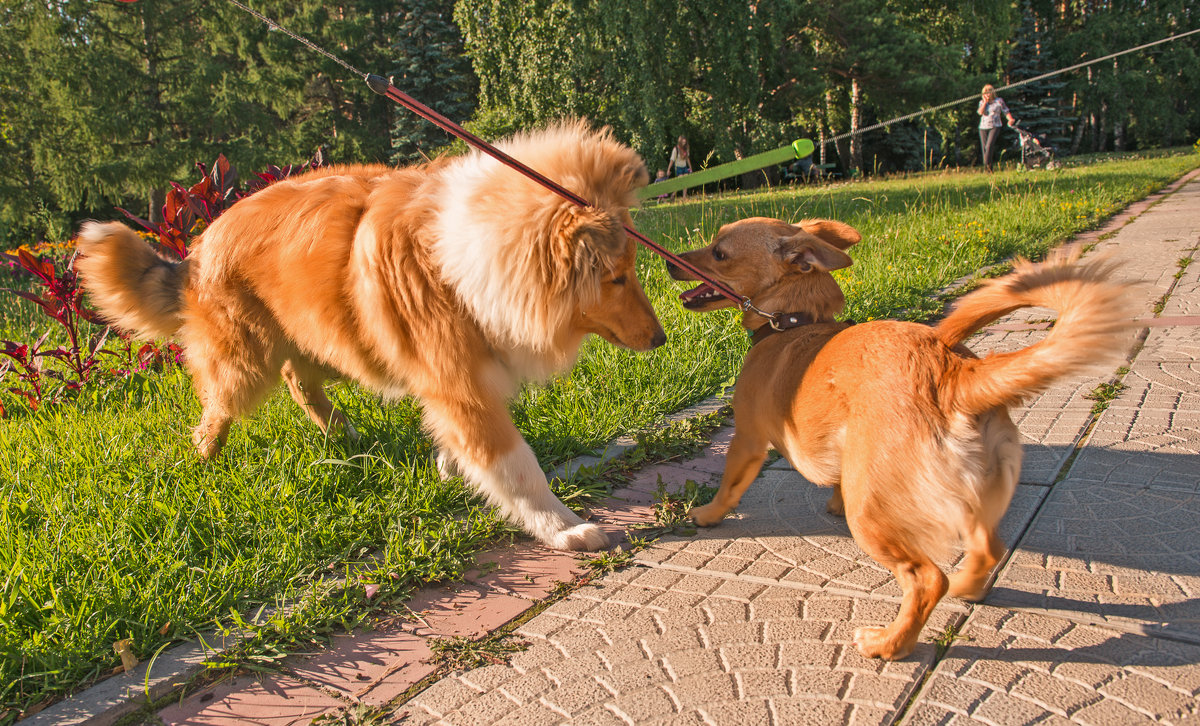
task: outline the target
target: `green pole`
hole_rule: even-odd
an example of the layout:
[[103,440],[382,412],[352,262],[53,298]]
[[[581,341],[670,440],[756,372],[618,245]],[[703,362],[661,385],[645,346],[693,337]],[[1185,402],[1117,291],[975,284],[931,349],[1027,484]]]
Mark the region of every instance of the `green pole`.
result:
[[638,197],[642,200],[706,184],[773,165],[806,157],[812,154],[815,147],[810,139],[800,139],[787,146],[753,155],[742,159],[708,168],[661,182],[655,182],[640,190]]

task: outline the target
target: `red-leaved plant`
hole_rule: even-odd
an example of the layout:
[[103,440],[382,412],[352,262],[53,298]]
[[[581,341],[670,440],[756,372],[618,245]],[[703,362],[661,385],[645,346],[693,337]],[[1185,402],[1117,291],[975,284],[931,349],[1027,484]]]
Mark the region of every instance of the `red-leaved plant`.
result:
[[204,164],[196,163],[203,179],[188,188],[173,182],[162,209],[162,222],[155,224],[118,207],[121,212],[147,230],[157,235],[161,246],[182,259],[187,256],[190,240],[210,224],[234,202],[276,181],[324,165],[323,154],[319,151],[307,164],[280,167],[271,165],[265,171],[257,173],[244,190],[237,188],[237,173],[223,154],[218,156],[210,172]]
[[[43,390],[41,383],[43,376],[58,380],[66,390],[77,390],[91,378],[98,364],[98,354],[108,336],[108,327],[85,344],[81,339],[81,321],[103,324],[95,312],[82,304],[82,291],[79,287],[77,276],[70,261],[61,272],[49,256],[36,257],[26,249],[20,249],[14,254],[19,267],[33,276],[40,282],[41,294],[9,288],[0,288],[36,304],[66,332],[67,344],[48,349],[42,348],[49,334],[44,335],[32,346],[18,344],[11,341],[0,341],[4,348],[0,352],[9,357],[18,367],[18,375],[30,388],[9,390],[26,398],[35,410],[41,401]],[[68,370],[67,376],[58,370],[45,368],[37,358],[48,358],[59,360]]]
[[[8,359],[0,367],[0,381],[13,372],[23,385],[7,389],[27,401],[31,410],[37,410],[45,400],[78,390],[101,372],[123,375],[182,360],[182,348],[172,343],[162,347],[148,342],[134,351],[132,339],[121,333],[118,350],[105,349],[113,328],[108,326],[85,342],[82,322],[106,325],[97,313],[84,305],[72,259],[49,254],[38,256],[25,247],[0,256],[11,272],[30,275],[38,282],[39,292],[0,288],[34,303],[66,332],[67,344],[44,350],[50,331],[31,345],[0,339],[0,354]],[[192,239],[238,199],[249,195],[274,182],[325,164],[320,150],[306,165],[272,166],[255,175],[244,190],[237,187],[237,173],[223,155],[218,156],[210,172],[204,164],[197,164],[203,179],[187,188],[173,182],[162,209],[163,222],[154,224],[121,209],[125,215],[156,235],[161,247],[185,259]],[[106,371],[99,364],[101,354],[115,357],[124,365]],[[67,368],[65,372],[44,366],[45,358],[57,360]],[[58,382],[50,389],[45,385],[48,378]],[[0,419],[7,413],[0,403]]]

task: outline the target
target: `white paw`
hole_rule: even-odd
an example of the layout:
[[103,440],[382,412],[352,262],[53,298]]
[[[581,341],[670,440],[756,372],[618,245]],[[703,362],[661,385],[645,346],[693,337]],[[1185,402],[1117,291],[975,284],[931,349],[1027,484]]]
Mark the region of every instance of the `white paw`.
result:
[[608,536],[598,525],[587,523],[582,523],[556,533],[545,544],[555,549],[577,551],[593,551],[607,548],[610,544]]

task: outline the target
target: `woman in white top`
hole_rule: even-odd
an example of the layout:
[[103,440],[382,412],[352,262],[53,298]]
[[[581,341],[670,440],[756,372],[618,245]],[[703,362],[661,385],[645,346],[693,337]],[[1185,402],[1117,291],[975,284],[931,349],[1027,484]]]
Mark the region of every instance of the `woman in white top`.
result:
[[1009,125],[1015,124],[1015,120],[1004,101],[996,96],[994,87],[990,84],[986,84],[982,89],[982,96],[978,109],[980,117],[979,129],[981,144],[981,156],[986,172],[992,172],[991,158],[1000,128],[1004,125],[1002,117],[1006,117]]

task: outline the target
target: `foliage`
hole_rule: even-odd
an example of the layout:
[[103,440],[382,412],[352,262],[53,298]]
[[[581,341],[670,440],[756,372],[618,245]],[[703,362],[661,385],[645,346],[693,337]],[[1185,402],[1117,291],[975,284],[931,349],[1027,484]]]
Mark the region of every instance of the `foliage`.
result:
[[[1066,82],[1061,76],[1027,83],[1007,93],[1005,101],[1022,128],[1036,135],[1044,135],[1051,145],[1064,149],[1067,141],[1066,130],[1068,121],[1063,112],[1067,100],[1061,95]],[[1055,56],[1055,37],[1048,27],[1047,20],[1036,14],[1029,0],[1025,0],[1022,7],[1022,21],[1012,44],[1008,66],[1010,84],[1031,79],[1057,69],[1059,65]]]
[[[1172,146],[1192,137],[1200,126],[1200,75],[1194,71],[1200,64],[1200,38],[1190,36],[1064,76],[1063,101],[1070,99],[1076,120],[1070,152],[1139,149]],[[1056,34],[1055,47],[1060,63],[1067,64],[1095,58],[1200,27],[1200,8],[1187,0],[1162,0],[1151,3],[1125,0],[1103,3],[1052,3],[1047,0],[1032,0],[1036,13],[1050,20]]]
[[[66,336],[66,343],[48,349],[44,347],[50,335],[49,331],[32,344],[21,344],[8,340],[0,340],[3,347],[0,352],[16,364],[16,368],[0,367],[0,380],[12,369],[26,387],[7,389],[12,393],[22,396],[35,412],[42,403],[46,392],[43,385],[44,378],[51,378],[59,383],[54,392],[55,396],[68,391],[77,391],[93,377],[99,364],[99,355],[108,337],[108,329],[86,342],[82,323],[100,323],[96,314],[82,304],[82,292],[72,265],[68,264],[65,269],[59,270],[51,256],[36,257],[27,249],[22,248],[5,256],[14,257],[18,265],[38,281],[40,293],[10,288],[0,288],[0,292],[8,292],[34,303],[57,324]],[[45,367],[40,359],[53,358],[66,366],[68,373]]]
[[466,48],[480,82],[480,117],[510,119],[522,127],[563,115],[586,116],[609,125],[644,155],[651,167],[664,164],[676,135],[689,135],[697,162],[713,149],[713,162],[733,160],[737,151],[747,152],[784,144],[792,110],[782,102],[798,79],[776,57],[784,46],[779,11],[729,0],[657,0],[641,3],[553,2],[547,3],[458,0],[454,15],[466,38]]
[[[390,72],[393,84],[447,118],[461,122],[467,120],[474,110],[478,83],[463,52],[462,36],[452,19],[454,0],[412,0],[398,10],[400,17],[393,46],[396,54],[395,67]],[[391,130],[391,162],[401,164],[415,162],[435,156],[437,148],[445,146],[449,138],[444,131],[403,108],[394,106]]]
[[[0,192],[0,241],[62,235],[84,216],[105,216],[114,205],[156,213],[172,180],[184,177],[194,159],[208,157],[218,147],[240,168],[260,168],[274,158],[304,159],[321,147],[329,157],[349,161],[385,161],[389,155],[389,104],[360,83],[347,83],[346,72],[332,61],[299,48],[295,42],[228,4],[191,0],[126,3],[67,0],[53,3],[13,0],[0,6]],[[394,4],[378,0],[356,0],[350,8],[309,0],[303,2],[258,1],[254,7],[364,67],[389,67]]]
[[463,636],[433,638],[428,641],[429,647],[433,654],[431,662],[457,672],[465,671],[489,665],[507,664],[512,656],[527,649],[530,643],[507,632],[503,631],[486,635],[478,640]]
[[[121,333],[119,350],[105,349],[111,330],[107,326],[89,338],[84,324],[105,325],[96,312],[83,305],[83,293],[73,268],[73,257],[63,257],[60,252],[73,249],[73,243],[59,246],[44,243],[34,248],[23,247],[2,256],[11,271],[21,271],[33,278],[40,291],[5,288],[0,289],[36,304],[41,312],[55,321],[66,338],[63,344],[46,349],[49,331],[31,345],[0,339],[0,353],[9,359],[0,370],[0,379],[13,372],[24,387],[11,387],[8,392],[24,397],[30,409],[36,411],[47,397],[55,401],[65,394],[77,392],[98,373],[101,354],[122,360],[127,367],[111,369],[113,374],[126,375],[171,361],[181,362],[181,349],[173,343],[162,346],[146,342],[135,353],[130,339]],[[157,236],[160,246],[182,259],[186,256],[190,238],[204,229],[232,203],[276,181],[321,165],[320,155],[305,165],[280,167],[273,165],[255,175],[244,190],[237,185],[237,173],[222,154],[217,159],[210,174],[204,164],[197,164],[203,179],[188,188],[173,182],[162,211],[163,223],[153,224],[124,210],[119,210]],[[52,358],[67,368],[69,379],[61,372],[44,366],[43,359]],[[50,392],[45,387],[46,378],[59,382]],[[7,413],[0,403],[0,418]]]
[[121,213],[156,236],[160,245],[182,259],[186,257],[190,240],[209,225],[234,202],[276,181],[323,166],[323,155],[319,152],[307,164],[281,166],[271,165],[254,176],[245,189],[239,189],[237,172],[223,154],[218,155],[210,173],[203,163],[196,163],[202,177],[200,181],[187,188],[173,181],[160,214],[162,221],[156,224],[143,219],[124,209],[117,208]]

